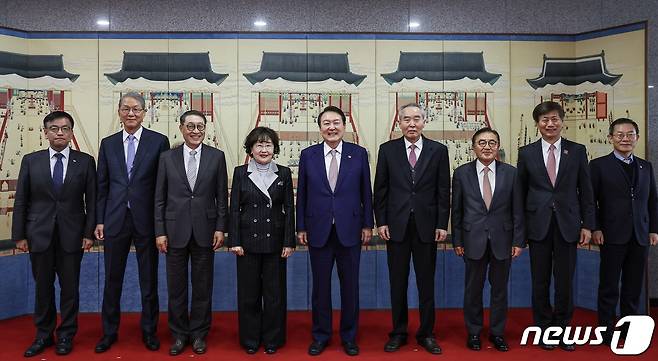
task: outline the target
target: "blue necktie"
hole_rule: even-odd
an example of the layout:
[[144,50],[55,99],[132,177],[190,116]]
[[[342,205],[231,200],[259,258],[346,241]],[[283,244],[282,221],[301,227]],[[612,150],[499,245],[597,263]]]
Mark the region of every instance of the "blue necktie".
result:
[[132,168],[135,156],[135,143],[134,145],[135,136],[131,134],[127,137],[128,141],[127,152],[127,157],[126,162],[128,178],[130,179],[131,177]]
[[58,194],[62,187],[63,183],[63,163],[62,158],[65,156],[59,152],[54,155],[57,159],[54,167],[53,174],[53,186],[55,194]]

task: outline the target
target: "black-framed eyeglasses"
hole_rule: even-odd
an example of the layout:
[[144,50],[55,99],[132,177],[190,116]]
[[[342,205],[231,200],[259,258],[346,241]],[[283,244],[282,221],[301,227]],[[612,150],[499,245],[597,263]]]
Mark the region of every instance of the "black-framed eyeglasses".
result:
[[128,107],[124,108],[120,108],[119,111],[123,114],[128,114],[132,111],[135,115],[141,114],[144,110],[145,109],[139,108],[131,108]]
[[618,140],[624,140],[622,139],[627,138],[630,140],[634,140],[636,139],[638,135],[634,132],[624,133],[618,132],[620,133],[614,133],[613,136],[615,138]]
[[203,123],[186,123],[185,126],[188,131],[193,131],[196,129],[200,132],[201,132],[205,131],[206,125]]
[[72,127],[68,126],[69,125],[61,126],[62,127],[58,126],[52,125],[48,127],[47,128],[48,131],[56,134],[57,132],[58,134],[61,129],[62,133],[68,133],[72,131]]
[[494,148],[498,146],[498,141],[494,140],[479,140],[476,144],[482,148],[483,148],[488,145],[490,148]]

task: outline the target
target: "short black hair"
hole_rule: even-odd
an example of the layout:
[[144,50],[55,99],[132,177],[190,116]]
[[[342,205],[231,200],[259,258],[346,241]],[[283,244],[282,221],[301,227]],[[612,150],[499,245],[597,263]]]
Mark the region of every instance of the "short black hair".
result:
[[346,123],[346,117],[343,111],[339,108],[331,105],[324,108],[317,118],[317,122],[318,126],[321,126],[321,119],[324,114],[328,112],[334,112],[340,115],[342,119],[343,124],[345,125]]
[[635,128],[636,134],[640,135],[639,134],[639,129],[638,124],[634,121],[628,118],[618,118],[611,123],[609,127],[609,134],[612,135],[614,130],[614,127],[618,125],[625,124],[631,124]]
[[564,110],[561,105],[556,102],[550,101],[546,101],[537,105],[534,109],[532,115],[536,124],[539,120],[539,117],[543,115],[553,111],[557,111],[559,116],[561,120],[564,120],[565,114]]
[[193,115],[194,115],[198,116],[202,118],[204,122],[205,125],[207,122],[205,115],[201,112],[197,110],[188,110],[181,115],[179,119],[180,123],[180,125],[183,125],[185,123],[186,117]]
[[274,154],[279,154],[280,151],[279,138],[278,134],[272,128],[259,126],[250,131],[250,132],[245,139],[243,147],[245,151],[248,155],[251,155],[251,150],[256,143],[264,141],[271,141],[274,147]]
[[46,128],[48,123],[60,118],[67,118],[69,121],[72,129],[74,126],[74,121],[72,116],[68,113],[64,111],[53,111],[45,116],[43,120],[43,127]]
[[475,140],[477,137],[479,135],[483,133],[492,133],[496,136],[497,140],[497,141],[500,145],[500,138],[499,133],[495,130],[489,127],[483,127],[485,128],[481,128],[474,133],[472,137],[472,145],[475,145]]

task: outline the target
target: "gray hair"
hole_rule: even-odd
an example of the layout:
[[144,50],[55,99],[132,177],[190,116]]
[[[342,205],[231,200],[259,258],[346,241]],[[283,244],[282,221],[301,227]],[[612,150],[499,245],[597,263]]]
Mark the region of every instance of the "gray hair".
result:
[[419,104],[415,103],[410,103],[403,105],[399,108],[398,113],[398,120],[401,120],[403,111],[404,110],[408,108],[414,107],[419,109],[423,119],[427,118],[426,117],[426,113],[425,111]]
[[138,101],[139,102],[142,109],[146,110],[146,103],[144,98],[141,94],[134,92],[127,92],[129,93],[122,94],[121,98],[119,100],[118,107],[120,108],[125,98],[132,98]]

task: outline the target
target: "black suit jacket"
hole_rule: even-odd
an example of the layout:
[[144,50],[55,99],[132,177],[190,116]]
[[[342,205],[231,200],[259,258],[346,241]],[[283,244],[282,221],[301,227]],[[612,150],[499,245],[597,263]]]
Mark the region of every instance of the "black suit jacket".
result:
[[155,236],[168,236],[169,247],[182,248],[186,247],[193,234],[198,246],[207,247],[212,246],[214,231],[227,231],[228,195],[227,184],[228,180],[224,153],[220,150],[204,144],[200,155],[198,171],[194,190],[191,189],[187,178],[183,155],[183,145],[162,153],[159,163],[155,193]]
[[544,239],[550,227],[551,213],[555,211],[556,221],[563,238],[568,242],[578,242],[581,227],[591,230],[595,227],[593,194],[588,165],[586,149],[583,145],[562,138],[560,161],[555,187],[551,184],[543,158],[542,152],[541,139],[535,142],[520,148],[518,158],[518,177],[524,198],[527,239],[536,241]]
[[93,232],[95,225],[96,173],[94,157],[71,148],[64,183],[58,194],[54,194],[52,178],[50,168],[50,157],[48,149],[27,154],[23,158],[19,174],[14,204],[14,210],[12,222],[12,239],[15,241],[27,239],[30,252],[43,252],[49,247],[56,224],[61,245],[66,252],[73,252],[80,251],[83,237],[93,239]]
[[267,190],[272,200],[272,206],[269,205],[269,200],[250,179],[247,165],[242,165],[235,168],[232,181],[229,226],[229,237],[226,243],[227,247],[242,246],[246,252],[257,253],[280,253],[283,247],[296,247],[294,220],[294,198],[291,172],[289,168],[277,164],[277,177]]
[[423,137],[423,147],[415,168],[415,182],[412,182],[411,168],[407,156],[404,137],[386,142],[380,146],[378,157],[374,187],[374,209],[378,226],[388,225],[391,239],[399,242],[403,241],[411,210],[414,210],[416,224],[421,242],[434,242],[435,236],[435,229],[442,229],[447,230],[450,207],[450,173],[447,147],[440,143]]
[[96,222],[104,225],[105,236],[114,237],[122,230],[129,201],[131,206],[131,212],[135,226],[135,233],[142,238],[150,238],[154,237],[153,214],[153,204],[159,154],[169,149],[169,142],[167,137],[159,133],[143,128],[133,163],[133,176],[128,180],[123,142],[123,131],[118,132],[103,139],[100,146],[97,174],[98,185]]
[[606,244],[626,244],[634,235],[638,243],[647,246],[649,233],[658,233],[658,201],[652,164],[634,155],[635,177],[634,183],[630,178],[612,152],[611,154],[594,159],[590,162],[591,176],[596,207],[596,225],[594,229],[603,231]]
[[487,209],[480,191],[480,187],[476,167],[476,161],[472,161],[457,168],[453,174],[452,191],[452,241],[454,247],[463,247],[466,257],[473,259],[481,259],[485,253],[488,239],[490,241],[492,252],[496,259],[502,260],[510,258],[512,245],[518,247],[524,247],[524,239],[523,202],[518,186],[516,169],[511,165],[496,161],[495,187],[489,211]]

